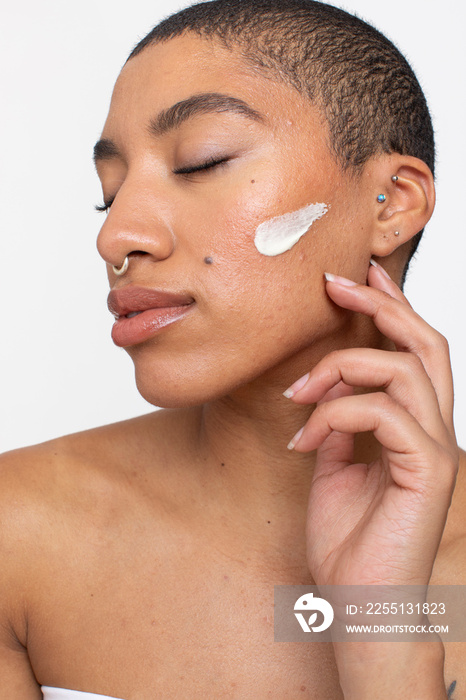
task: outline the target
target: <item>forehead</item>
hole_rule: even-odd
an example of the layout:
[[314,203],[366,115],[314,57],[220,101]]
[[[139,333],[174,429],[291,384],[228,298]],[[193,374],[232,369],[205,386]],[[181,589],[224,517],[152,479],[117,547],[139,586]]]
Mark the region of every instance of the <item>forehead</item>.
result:
[[136,126],[131,120],[151,122],[158,111],[167,109],[193,95],[219,93],[238,98],[262,115],[271,129],[309,128],[310,124],[327,136],[327,126],[321,112],[305,97],[283,80],[271,77],[242,58],[239,50],[226,48],[216,41],[199,37],[191,32],[184,36],[149,46],[127,63],[121,72],[114,89],[109,115],[104,130],[104,135],[111,131],[114,137],[123,124],[127,127]]

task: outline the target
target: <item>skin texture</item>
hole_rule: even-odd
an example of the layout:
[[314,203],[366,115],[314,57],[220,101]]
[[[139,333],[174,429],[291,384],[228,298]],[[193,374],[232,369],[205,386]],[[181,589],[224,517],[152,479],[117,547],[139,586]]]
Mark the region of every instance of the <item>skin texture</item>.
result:
[[[394,282],[369,262],[374,255],[398,281],[406,254],[402,246],[426,224],[435,203],[429,168],[415,158],[393,154],[372,158],[358,178],[342,171],[329,153],[327,128],[318,111],[290,88],[253,73],[234,53],[189,35],[146,50],[126,65],[117,83],[102,137],[114,145],[113,155],[97,161],[105,201],[114,200],[97,241],[114,290],[133,284],[188,294],[195,300],[191,312],[147,341],[126,349],[134,361],[138,388],[149,401],[170,409],[3,456],[0,474],[1,551],[5,553],[0,594],[0,695],[21,700],[40,698],[39,683],[138,700],[166,697],[385,699],[403,698],[444,699],[456,680],[455,699],[466,682],[459,644],[366,645],[279,645],[273,643],[273,585],[314,583],[464,583],[464,454],[449,511],[459,458],[451,422],[452,389],[446,342],[414,313]],[[289,251],[277,257],[262,257],[253,244],[256,227],[264,220],[300,208],[310,201],[329,203],[329,212]],[[193,95],[220,92],[243,100],[264,117],[258,121],[237,113],[198,114],[160,135],[148,128],[156,114]],[[174,172],[219,156],[230,158],[226,164],[187,175]],[[282,391],[310,371],[306,385],[290,399]],[[129,255],[128,273],[117,278],[111,269]],[[307,426],[293,450],[285,447],[301,426]],[[325,270],[347,278],[325,282]],[[375,199],[382,190],[388,197],[382,206]],[[331,518],[346,505],[345,519]],[[391,507],[400,527],[385,515]]]
[[[181,167],[216,153],[234,153],[232,162],[213,173],[181,178],[167,177],[160,156],[153,158],[150,167],[137,167],[143,151],[156,149],[159,143],[147,133],[146,123],[160,110],[200,91],[224,91],[222,68],[217,75],[212,59],[219,52],[209,45],[192,56],[195,70],[210,70],[194,91],[187,81],[190,70],[177,63],[167,74],[163,99],[156,84],[147,91],[160,47],[150,51],[152,61],[132,61],[125,67],[114,95],[113,106],[102,136],[125,145],[126,159],[131,162],[129,178],[125,162],[99,164],[106,197],[117,196],[99,236],[99,249],[105,260],[120,262],[127,254],[140,249],[146,253],[115,288],[131,282],[137,273],[137,283],[190,293],[196,300],[197,308],[187,322],[171,329],[169,342],[157,338],[157,357],[150,351],[155,342],[128,349],[136,365],[136,378],[140,392],[150,401],[165,406],[203,402],[223,396],[285,360],[299,348],[309,355],[309,317],[314,317],[315,337],[328,335],[328,325],[339,323],[322,286],[321,268],[330,265],[336,248],[349,246],[350,232],[344,232],[346,218],[356,218],[356,209],[349,211],[346,204],[352,184],[343,180],[338,165],[328,158],[325,129],[311,132],[304,143],[298,129],[292,139],[287,135],[291,125],[321,121],[316,111],[302,99],[290,110],[287,99],[291,94],[296,102],[298,96],[290,89],[281,89],[279,111],[272,104],[269,82],[248,73],[240,64],[233,74],[229,91],[251,103],[270,119],[267,125],[249,121],[239,115],[215,115],[199,117],[159,142],[163,150],[170,150],[169,166]],[[269,262],[253,247],[255,228],[267,218],[300,208],[310,201],[331,202],[332,212],[313,226],[313,245],[305,251],[296,247],[289,253],[299,285],[290,285],[289,272],[281,257]],[[127,99],[136,103],[143,84],[146,90],[137,123],[127,127],[136,134],[129,142],[114,119]],[[322,243],[331,224],[341,231],[335,244],[325,250]],[[364,280],[367,263],[360,260],[345,272]],[[319,272],[309,275],[309,258],[319,249]],[[216,266],[207,277],[202,260],[206,254],[216,258]],[[246,348],[235,330],[246,323],[249,342]],[[358,247],[359,258],[371,258],[368,246],[362,242]],[[203,352],[185,353],[190,338]],[[265,331],[272,339],[264,357],[263,335]],[[303,173],[304,162],[312,173],[312,187]],[[303,318],[302,297],[311,300]],[[152,277],[154,261],[161,262],[156,278]],[[154,193],[153,176],[159,173],[160,182]],[[197,381],[192,377],[192,362],[195,355]],[[144,216],[150,223],[150,232],[141,220]],[[193,237],[193,221],[198,223]],[[279,380],[287,384],[288,375]],[[275,280],[271,288],[268,276]]]

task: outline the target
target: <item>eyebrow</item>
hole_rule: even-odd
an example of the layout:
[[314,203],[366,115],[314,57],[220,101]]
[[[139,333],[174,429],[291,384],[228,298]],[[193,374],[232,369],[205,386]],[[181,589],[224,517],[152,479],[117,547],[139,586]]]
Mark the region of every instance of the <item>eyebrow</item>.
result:
[[150,132],[154,135],[159,136],[169,131],[178,127],[187,120],[193,117],[201,114],[230,112],[242,115],[252,120],[260,122],[264,121],[264,116],[251,107],[244,101],[238,98],[219,93],[199,93],[177,103],[168,109],[161,111],[157,117],[151,120],[150,125]]
[[116,146],[111,140],[107,139],[100,139],[95,145],[93,151],[93,159],[95,164],[99,161],[109,160],[116,157],[120,157],[120,152]]
[[[153,136],[160,136],[178,127],[184,122],[197,115],[212,113],[223,113],[228,112],[238,114],[257,122],[264,122],[264,116],[241,99],[220,93],[200,93],[181,101],[162,111],[154,118],[150,120],[149,131]],[[94,147],[94,162],[112,159],[121,155],[116,145],[110,139],[100,139]]]

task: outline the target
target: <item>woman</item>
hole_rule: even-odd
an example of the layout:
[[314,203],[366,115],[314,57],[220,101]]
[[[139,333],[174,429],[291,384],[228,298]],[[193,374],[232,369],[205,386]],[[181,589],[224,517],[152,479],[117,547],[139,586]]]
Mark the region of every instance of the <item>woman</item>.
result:
[[119,78],[95,156],[107,214],[97,245],[108,267],[114,343],[126,349],[134,361],[139,392],[149,401],[168,410],[65,438],[2,457],[2,549],[6,553],[1,593],[2,634],[0,656],[2,695],[17,698],[45,698],[87,697],[86,692],[117,698],[190,697],[445,698],[463,684],[460,651],[445,649],[440,640],[399,644],[278,645],[273,642],[273,585],[307,585],[462,583],[464,480],[461,472],[449,512],[459,462],[452,422],[452,384],[446,341],[413,312],[400,290],[407,264],[434,205],[432,129],[424,97],[409,67],[389,42],[365,24],[329,6],[311,2],[226,2],[219,0],[183,12],[159,26],[133,51]]

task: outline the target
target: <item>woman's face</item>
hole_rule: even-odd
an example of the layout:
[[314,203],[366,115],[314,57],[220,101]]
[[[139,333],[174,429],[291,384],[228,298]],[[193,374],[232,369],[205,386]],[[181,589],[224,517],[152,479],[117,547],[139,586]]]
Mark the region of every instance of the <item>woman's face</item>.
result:
[[[110,110],[96,154],[105,202],[113,201],[97,241],[100,253],[109,265],[110,284],[115,291],[136,286],[178,294],[193,302],[173,321],[147,334],[115,333],[115,340],[126,347],[135,363],[138,387],[145,399],[162,406],[198,404],[226,394],[261,376],[285,383],[318,352],[328,351],[337,335],[347,331],[346,317],[333,306],[325,294],[323,273],[328,270],[363,282],[371,255],[362,181],[345,175],[329,152],[327,127],[318,110],[290,86],[265,78],[233,53],[214,43],[191,35],[147,48],[124,67],[115,87]],[[325,203],[329,209],[289,251],[273,256],[261,255],[254,243],[256,229],[262,222],[313,203]],[[129,270],[118,278],[110,266],[119,264],[130,254]]]

